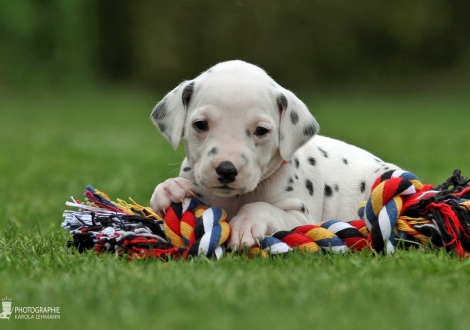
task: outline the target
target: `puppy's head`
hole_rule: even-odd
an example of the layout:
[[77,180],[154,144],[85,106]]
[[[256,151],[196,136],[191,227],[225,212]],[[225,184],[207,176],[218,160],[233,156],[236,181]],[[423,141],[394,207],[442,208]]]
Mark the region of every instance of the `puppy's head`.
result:
[[252,191],[257,187],[260,182],[274,173],[284,160],[290,160],[294,152],[315,135],[319,128],[317,123],[303,102],[292,93],[278,85],[260,68],[242,61],[221,62],[190,81],[184,81],[161,100],[152,111],[151,119],[176,150],[182,137],[184,141],[187,159],[193,172],[196,182],[217,195],[227,197]]

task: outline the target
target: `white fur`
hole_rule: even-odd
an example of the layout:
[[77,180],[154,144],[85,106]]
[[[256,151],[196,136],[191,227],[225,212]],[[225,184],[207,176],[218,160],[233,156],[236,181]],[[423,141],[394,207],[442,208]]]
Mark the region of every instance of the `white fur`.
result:
[[[221,62],[191,81],[185,81],[164,97],[152,112],[152,120],[176,150],[181,137],[184,141],[186,157],[182,165],[179,177],[169,179],[157,186],[151,199],[151,207],[161,214],[174,202],[182,201],[186,197],[196,196],[209,205],[218,205],[227,211],[232,231],[228,247],[233,248],[256,245],[260,238],[280,230],[289,230],[302,224],[312,224],[331,219],[346,221],[357,219],[357,208],[359,203],[367,198],[374,180],[382,173],[398,167],[383,162],[368,152],[340,141],[316,135],[319,126],[303,102],[292,93],[278,85],[261,68],[242,61]],[[223,175],[217,174],[216,169],[222,162],[231,162],[237,172],[233,182],[221,183]],[[208,129],[200,130],[194,122],[206,122]],[[259,134],[259,127],[267,129],[269,133]]]

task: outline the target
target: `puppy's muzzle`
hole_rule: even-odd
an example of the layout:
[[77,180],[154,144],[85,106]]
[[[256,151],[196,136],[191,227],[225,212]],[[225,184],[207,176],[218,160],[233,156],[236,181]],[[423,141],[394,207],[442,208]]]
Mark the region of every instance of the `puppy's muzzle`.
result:
[[234,182],[238,173],[237,169],[236,168],[232,162],[228,161],[223,161],[215,168],[216,172],[219,176],[218,181],[222,184],[226,184]]

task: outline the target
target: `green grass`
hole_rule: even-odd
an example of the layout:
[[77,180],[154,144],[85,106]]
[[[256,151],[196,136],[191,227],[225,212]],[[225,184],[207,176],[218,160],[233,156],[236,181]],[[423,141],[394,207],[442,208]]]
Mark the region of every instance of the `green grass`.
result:
[[[129,90],[99,89],[72,93],[1,96],[0,102],[0,298],[11,297],[13,306],[60,306],[61,320],[0,320],[1,329],[65,328],[74,329],[114,328],[195,329],[247,329],[258,328],[291,329],[309,328],[344,329],[468,329],[470,322],[468,308],[470,293],[470,262],[443,253],[422,250],[404,251],[385,257],[367,253],[353,255],[314,257],[298,253],[286,257],[249,260],[241,256],[215,261],[204,260],[159,262],[155,261],[130,262],[110,256],[72,253],[64,247],[69,236],[60,229],[61,215],[70,196],[79,197],[88,183],[115,198],[131,196],[140,203],[147,204],[155,185],[169,177],[177,175],[183,152],[181,148],[175,153],[148,120],[151,109],[161,96]],[[442,183],[457,167],[470,176],[470,158],[468,138],[470,97],[463,93],[452,95],[406,95],[384,96],[352,95],[313,96],[305,99],[320,123],[322,133],[364,147],[386,160],[397,164],[415,173],[426,183]]]

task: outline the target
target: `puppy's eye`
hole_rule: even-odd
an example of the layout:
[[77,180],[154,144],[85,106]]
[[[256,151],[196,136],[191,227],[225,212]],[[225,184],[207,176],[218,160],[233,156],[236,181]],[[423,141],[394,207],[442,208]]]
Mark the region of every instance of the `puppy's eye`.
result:
[[209,130],[208,122],[206,121],[195,121],[194,123],[193,121],[193,126],[197,131],[201,132],[205,132]]
[[269,131],[269,129],[262,127],[257,127],[254,133],[254,135],[258,136],[259,137],[266,135]]

